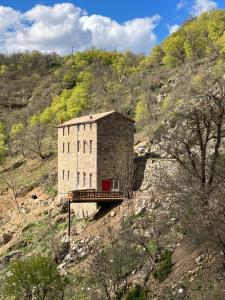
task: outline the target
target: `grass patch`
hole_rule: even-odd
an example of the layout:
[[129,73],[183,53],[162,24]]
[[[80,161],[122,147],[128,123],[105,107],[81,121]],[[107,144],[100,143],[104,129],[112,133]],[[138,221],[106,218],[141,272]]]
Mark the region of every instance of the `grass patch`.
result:
[[[13,176],[16,183],[17,187],[28,188],[34,188],[40,185],[44,186],[50,175],[56,164],[56,160],[52,159],[41,161],[37,159],[32,165],[32,159],[27,159],[26,161],[22,161],[17,157],[16,157],[9,160],[8,164],[14,167]],[[55,195],[56,191],[55,186],[56,182],[49,182],[46,186],[46,191],[52,195]],[[6,184],[2,181],[0,181],[0,189],[5,189],[7,188]],[[9,171],[10,173],[11,168],[8,168],[9,169],[5,173],[6,178]],[[13,166],[17,166],[16,168]]]
[[149,241],[149,242],[147,246],[148,249],[152,256],[154,257],[157,251],[157,247],[158,248],[156,243],[152,241]]
[[147,211],[143,210],[137,214],[133,214],[127,217],[124,221],[124,226],[128,225],[133,224],[137,221],[144,218],[146,216],[146,212]]
[[14,250],[17,250],[16,249],[21,251],[25,254],[33,251],[38,252],[47,251],[51,250],[51,243],[57,235],[61,232],[66,230],[67,226],[67,222],[56,223],[53,225],[47,223],[43,221],[41,222],[35,222],[27,226],[23,231],[23,237],[15,246]]

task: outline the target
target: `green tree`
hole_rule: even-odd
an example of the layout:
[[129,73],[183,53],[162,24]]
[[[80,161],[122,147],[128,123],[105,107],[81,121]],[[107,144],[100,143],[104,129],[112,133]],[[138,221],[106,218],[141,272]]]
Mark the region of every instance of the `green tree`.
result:
[[8,66],[4,65],[2,65],[0,69],[0,75],[6,75],[9,69]]
[[6,140],[5,129],[3,123],[0,123],[0,162],[2,165],[6,157],[7,152],[8,148],[7,150]]
[[23,157],[25,157],[25,137],[24,132],[25,128],[23,124],[21,123],[17,123],[12,126],[10,134],[14,143],[17,151],[17,147],[20,153],[22,153]]
[[181,30],[177,32],[170,37],[165,40],[162,46],[165,53],[165,56],[163,57],[163,61],[166,66],[170,68],[175,66],[184,62],[185,57],[184,46],[185,38],[183,34],[181,33],[182,31]]
[[68,278],[60,275],[57,269],[57,265],[52,261],[50,257],[38,256],[32,256],[32,257],[16,261],[11,264],[5,273],[2,286],[1,287],[1,292],[4,299],[21,300],[58,300],[56,299],[63,300],[64,298],[65,292],[69,282]]

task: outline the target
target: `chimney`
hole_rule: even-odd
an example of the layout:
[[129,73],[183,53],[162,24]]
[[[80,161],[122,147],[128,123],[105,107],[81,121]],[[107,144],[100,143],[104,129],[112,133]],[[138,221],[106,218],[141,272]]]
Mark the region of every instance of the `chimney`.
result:
[[90,115],[90,119],[93,119],[93,117],[94,116]]

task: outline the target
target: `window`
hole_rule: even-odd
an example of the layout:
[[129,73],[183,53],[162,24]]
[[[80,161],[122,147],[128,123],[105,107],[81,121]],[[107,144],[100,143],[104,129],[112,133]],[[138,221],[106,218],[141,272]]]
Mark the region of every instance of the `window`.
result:
[[77,186],[79,186],[80,182],[80,172],[77,172]]
[[83,141],[83,153],[85,153],[85,152],[86,148],[85,150],[86,146],[86,141]]
[[85,188],[86,184],[86,173],[84,171],[83,176],[83,185]]
[[91,189],[92,186],[92,174],[90,174],[89,177],[89,185]]
[[85,131],[85,123],[83,126],[83,127]]
[[63,127],[63,137],[65,134],[65,127]]
[[70,153],[70,143],[68,143],[68,153]]
[[65,151],[65,143],[63,143],[63,154]]
[[65,170],[62,171],[62,177],[64,181],[65,178]]
[[77,125],[78,132],[80,129],[80,125]]
[[77,141],[77,152],[80,152],[80,141]]
[[119,191],[119,180],[113,180],[112,185],[112,191]]
[[94,141],[90,140],[90,153],[92,153],[92,146],[93,142]]
[[68,125],[68,136],[70,133],[70,127]]
[[70,178],[70,171],[68,169],[67,176],[68,181]]
[[90,131],[92,128],[92,123],[90,123]]

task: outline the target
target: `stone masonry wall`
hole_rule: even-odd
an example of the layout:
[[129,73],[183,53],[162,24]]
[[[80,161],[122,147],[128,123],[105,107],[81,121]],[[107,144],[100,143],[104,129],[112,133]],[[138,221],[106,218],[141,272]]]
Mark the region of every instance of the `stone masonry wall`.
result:
[[[58,194],[60,199],[66,197],[68,192],[72,190],[92,188],[97,189],[97,168],[96,164],[97,150],[97,141],[96,143],[97,130],[96,123],[92,123],[90,124],[83,124],[64,127],[64,135],[63,132],[63,128],[58,128]],[[90,204],[79,204],[73,205],[76,214],[80,217],[87,216],[91,210],[92,214],[97,208],[97,203],[92,203]],[[90,149],[90,141],[92,141],[91,150]],[[79,173],[79,183],[78,180],[78,171]],[[78,149],[78,141],[79,143],[79,152]],[[85,144],[85,153],[84,150],[84,142]],[[64,145],[64,153],[63,150],[63,143]],[[68,143],[69,145],[69,152],[68,149]],[[64,178],[62,177],[64,172]]]
[[125,176],[132,176],[133,172],[133,156],[134,134],[134,123],[130,120],[117,113],[115,113],[103,119],[98,122],[97,135],[98,142],[97,147],[97,185],[99,190],[101,190],[101,184],[102,180],[107,179],[115,179],[120,180]]

